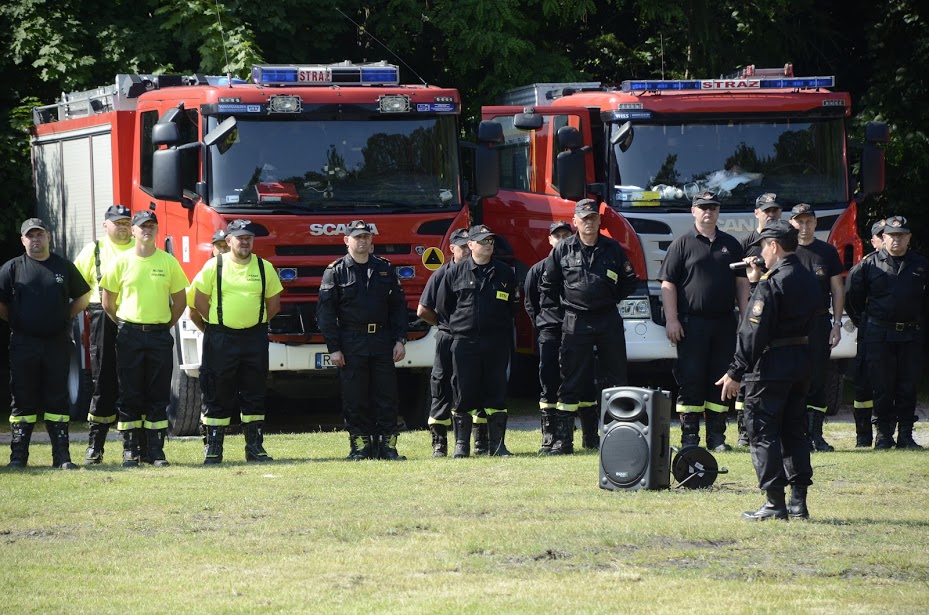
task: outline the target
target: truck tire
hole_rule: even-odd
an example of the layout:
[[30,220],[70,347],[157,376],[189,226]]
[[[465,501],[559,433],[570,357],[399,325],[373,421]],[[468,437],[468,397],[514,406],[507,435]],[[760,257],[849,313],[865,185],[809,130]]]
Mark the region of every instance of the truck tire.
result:
[[88,414],[93,393],[94,385],[91,370],[83,368],[82,364],[81,349],[79,342],[72,342],[72,348],[68,380],[69,406],[69,416],[72,421],[86,421]]
[[193,436],[198,434],[201,409],[201,393],[198,379],[189,376],[179,369],[180,359],[180,348],[178,342],[177,330],[176,326],[173,333],[175,340],[175,346],[171,397],[171,401],[167,410],[170,434],[174,436]]
[[824,396],[827,408],[826,412],[827,416],[833,416],[838,412],[843,401],[844,384],[843,371],[841,368],[840,361],[829,361],[825,374],[824,391]]
[[419,430],[427,428],[429,412],[431,406],[430,371],[426,370],[398,370],[397,376],[398,384],[399,410],[398,414],[405,424],[407,430]]

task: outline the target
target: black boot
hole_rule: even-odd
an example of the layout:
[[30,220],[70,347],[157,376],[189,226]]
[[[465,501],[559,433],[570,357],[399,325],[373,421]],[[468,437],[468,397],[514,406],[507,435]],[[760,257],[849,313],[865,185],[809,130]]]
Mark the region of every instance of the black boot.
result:
[[698,446],[700,443],[699,429],[700,425],[700,414],[695,412],[680,413],[681,427],[682,432],[681,441],[682,447],[692,445]]
[[749,447],[750,443],[745,425],[745,414],[743,409],[737,410],[737,423],[738,437],[736,446],[742,448]]
[[554,410],[554,417],[556,428],[550,452],[551,455],[560,455],[573,454],[573,439],[575,424],[575,418],[573,412],[562,410]]
[[505,442],[505,437],[508,418],[508,412],[496,412],[488,416],[489,446],[489,453],[492,456],[505,457],[513,456],[506,447]]
[[211,426],[203,426],[204,440],[204,465],[220,464],[223,459],[224,435],[224,426],[209,425]]
[[806,414],[808,435],[810,439],[811,452],[833,452],[835,448],[823,439],[823,425],[825,417],[825,413],[821,411],[813,409],[808,409]]
[[809,513],[806,500],[808,487],[804,485],[792,485],[790,498],[788,504],[788,514],[790,519],[799,520],[809,519]]
[[455,441],[455,446],[453,454],[453,458],[466,458],[470,456],[470,442],[472,427],[472,416],[467,413],[454,412],[453,415],[453,421]]
[[908,419],[902,420],[898,423],[898,435],[896,445],[897,449],[921,449],[924,448],[913,440],[913,430],[915,419],[914,417]]
[[542,443],[538,453],[541,455],[550,455],[553,443],[555,437],[557,421],[554,410],[544,409],[541,412],[541,423]]
[[391,434],[389,435],[382,435],[378,436],[380,444],[379,446],[380,452],[378,456],[379,458],[390,461],[403,461],[407,459],[406,457],[398,453],[397,446],[398,434]]
[[269,462],[273,460],[263,447],[263,427],[264,421],[255,421],[242,424],[245,437],[245,450],[247,462]]
[[141,458],[145,463],[149,463],[156,467],[166,467],[170,465],[165,456],[163,448],[166,437],[166,429],[144,429],[144,437],[146,444],[144,453],[140,453]]
[[708,410],[705,413],[706,437],[707,449],[713,452],[724,452],[731,451],[732,447],[725,442],[726,421],[727,422],[725,413]]
[[873,441],[873,437],[871,419],[871,408],[855,408],[853,411],[856,429],[856,447],[860,447],[871,448]]
[[487,455],[490,453],[488,417],[474,417],[472,423],[472,435],[474,443],[473,452],[475,456]]
[[7,467],[14,468],[23,468],[27,465],[29,454],[29,447],[35,423],[15,422],[11,424],[11,448],[10,461]]
[[875,423],[876,433],[875,437],[874,450],[887,450],[893,448],[896,444],[893,437],[894,425],[892,421],[888,419],[879,419]]
[[106,438],[109,427],[109,424],[93,422],[89,422],[88,445],[85,454],[84,465],[92,465],[101,463],[103,457]]
[[783,487],[779,488],[771,488],[766,491],[767,500],[763,506],[756,511],[752,512],[748,511],[741,514],[744,520],[761,521],[769,519],[775,519],[784,520],[788,519],[788,512],[785,500],[785,493]]
[[122,467],[138,467],[141,461],[140,446],[140,441],[143,429],[136,428],[122,431],[123,445],[123,458]]
[[599,431],[597,406],[587,406],[578,410],[581,425],[582,437],[582,448],[594,450],[599,449],[600,440]]
[[50,438],[53,459],[52,466],[57,469],[77,469],[77,467],[72,461],[70,456],[68,422],[46,421],[46,428]]
[[448,429],[446,425],[442,424],[433,424],[429,426],[432,436],[433,458],[447,457],[448,451]]
[[350,434],[349,438],[350,442],[350,452],[346,459],[350,461],[360,461],[374,458],[376,454],[374,442],[372,436],[352,435]]

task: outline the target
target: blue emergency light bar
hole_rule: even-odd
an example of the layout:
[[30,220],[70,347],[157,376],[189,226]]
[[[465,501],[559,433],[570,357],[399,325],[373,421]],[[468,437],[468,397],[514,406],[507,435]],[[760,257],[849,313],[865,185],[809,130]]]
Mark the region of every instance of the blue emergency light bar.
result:
[[399,67],[384,62],[356,65],[346,61],[340,63],[325,65],[252,65],[252,79],[255,84],[265,86],[281,85],[300,86],[361,85],[399,85]]
[[820,77],[797,78],[790,77],[780,78],[734,78],[690,80],[630,80],[622,82],[622,92],[675,91],[748,91],[766,89],[809,89],[830,88],[834,87],[835,78],[831,76],[818,76]]

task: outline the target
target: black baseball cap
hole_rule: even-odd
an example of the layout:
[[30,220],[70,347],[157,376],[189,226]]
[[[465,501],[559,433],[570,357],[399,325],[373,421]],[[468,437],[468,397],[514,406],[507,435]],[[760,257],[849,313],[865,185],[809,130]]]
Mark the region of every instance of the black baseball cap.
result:
[[493,237],[496,235],[485,225],[477,225],[470,228],[468,237],[469,241],[479,241],[489,237]]
[[884,234],[902,234],[911,232],[906,218],[902,216],[892,216],[885,219],[885,225],[883,231]]
[[241,219],[237,219],[230,222],[227,227],[226,232],[226,237],[233,236],[237,237],[245,235],[254,236],[255,232],[249,228],[248,228],[252,221]]
[[763,210],[774,208],[782,209],[782,206],[777,202],[775,193],[765,193],[756,198],[755,204],[755,208]]
[[350,222],[345,231],[345,236],[352,237],[362,234],[372,234],[371,226],[363,220],[357,220]]
[[222,241],[226,241],[227,232],[223,229],[218,229],[220,230],[215,231],[210,242],[214,244]]
[[563,221],[554,221],[550,226],[549,235],[553,235],[557,231],[563,229],[570,231],[573,230],[569,222]]
[[596,201],[592,199],[583,199],[576,202],[575,213],[576,216],[583,219],[592,214],[599,214],[599,207]]
[[158,222],[157,218],[154,212],[147,210],[140,210],[133,215],[131,222],[132,226],[140,226],[146,222],[151,221],[157,224]]
[[880,219],[872,224],[871,229],[871,236],[874,237],[882,234],[884,230],[885,226],[885,219]]
[[697,207],[704,208],[719,207],[720,205],[716,193],[709,191],[705,191],[694,196],[692,200],[692,205]]
[[802,215],[812,215],[815,219],[816,215],[812,206],[805,203],[801,203],[794,206],[791,210],[791,214],[790,219],[794,219]]
[[466,228],[459,228],[452,232],[450,240],[450,244],[452,245],[461,247],[466,245],[469,239],[469,230]]
[[24,236],[32,229],[41,229],[47,231],[47,227],[42,219],[36,218],[30,218],[22,223],[21,228],[21,235]]
[[797,237],[799,233],[798,229],[789,224],[789,222],[782,220],[773,220],[766,223],[761,232],[759,238],[751,246],[759,245],[763,239],[783,240],[792,237]]
[[120,204],[113,204],[105,211],[105,220],[109,221],[126,220],[130,219],[132,215],[128,208]]

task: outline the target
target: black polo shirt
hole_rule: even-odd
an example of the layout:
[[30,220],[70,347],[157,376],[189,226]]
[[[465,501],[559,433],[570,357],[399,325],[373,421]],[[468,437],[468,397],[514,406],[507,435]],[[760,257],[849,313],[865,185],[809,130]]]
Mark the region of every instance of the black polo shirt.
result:
[[70,302],[89,292],[90,288],[73,263],[52,252],[47,260],[39,261],[24,254],[5,263],[0,270],[0,301],[8,305],[11,330],[37,337],[51,337],[68,331],[70,324]]
[[831,306],[831,290],[830,281],[832,277],[843,273],[844,267],[835,247],[824,241],[814,238],[813,242],[806,246],[800,245],[795,252],[802,265],[814,274],[822,292],[820,303],[827,311]]
[[[436,310],[437,300],[437,290],[449,267],[455,263],[448,261],[431,275],[425,286],[419,302],[419,304],[434,311]],[[448,322],[442,314],[437,313],[438,317],[438,329],[445,332],[449,332]]]
[[744,270],[733,272],[728,265],[743,260],[743,248],[735,237],[717,229],[713,242],[699,234],[695,226],[691,230],[674,240],[669,247],[658,276],[658,280],[672,282],[677,288],[678,314],[717,317],[731,314],[736,304],[735,277],[745,277]]
[[760,233],[755,229],[740,242],[743,252],[744,257],[756,256],[760,256],[761,252],[761,248],[760,244],[756,245],[752,245],[760,239]]

